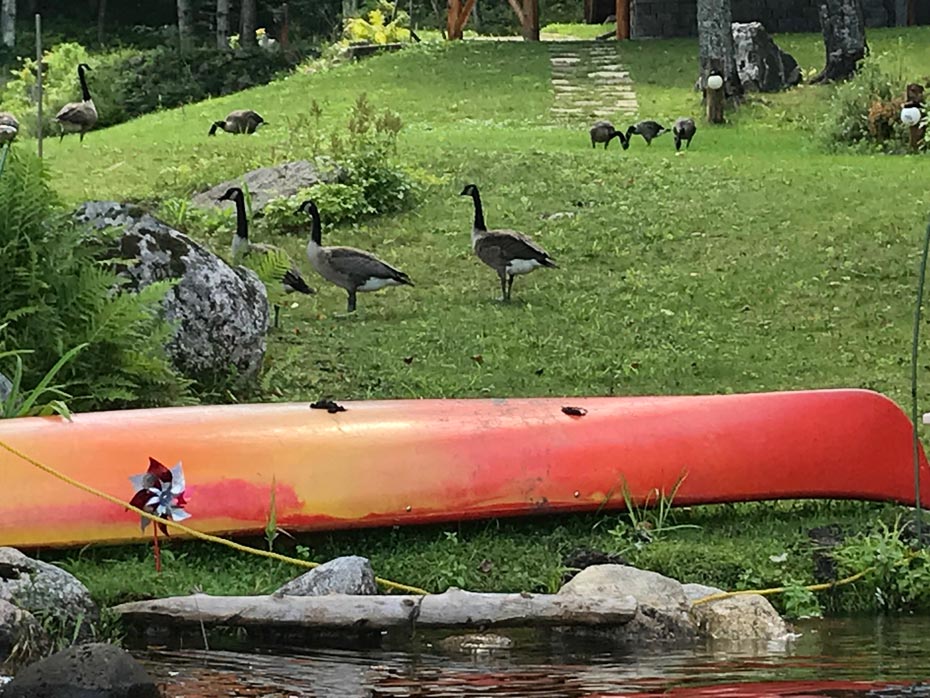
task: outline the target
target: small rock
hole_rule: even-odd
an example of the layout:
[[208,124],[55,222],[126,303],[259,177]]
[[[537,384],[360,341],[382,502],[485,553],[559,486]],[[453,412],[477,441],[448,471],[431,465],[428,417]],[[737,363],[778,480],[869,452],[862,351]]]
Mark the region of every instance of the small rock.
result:
[[513,645],[513,640],[505,636],[489,633],[482,634],[469,634],[446,637],[436,643],[437,647],[447,652],[462,653],[478,653],[510,649]]
[[801,73],[797,61],[777,45],[759,21],[749,23],[733,23],[731,27],[737,70],[743,89],[749,91],[776,92],[798,84],[801,80]]
[[613,639],[628,642],[658,641],[669,642],[689,641],[696,637],[696,627],[689,614],[689,604],[681,584],[677,581],[654,572],[623,565],[609,564],[587,567],[559,590],[558,594],[571,594],[593,596],[621,596],[632,595],[639,604],[634,618],[626,624],[609,631]]
[[23,669],[3,690],[3,698],[160,698],[160,692],[151,677],[139,663],[126,652],[115,646],[102,643],[94,643],[70,647]]
[[289,197],[316,184],[338,181],[340,174],[339,170],[323,171],[307,160],[300,160],[270,167],[259,168],[234,179],[218,184],[212,188],[193,197],[192,202],[197,206],[205,208],[214,207],[233,207],[233,202],[217,200],[231,187],[242,187],[244,181],[250,194],[252,213],[261,212],[270,200],[281,197]]
[[357,556],[347,556],[333,559],[288,582],[276,591],[274,595],[311,596],[319,596],[331,594],[374,595],[379,593],[374,574],[369,559]]
[[0,661],[17,666],[37,660],[51,649],[51,644],[47,633],[34,616],[29,612],[16,607],[8,601],[0,601]]
[[713,640],[784,640],[791,634],[785,622],[766,598],[756,593],[729,597],[693,606],[691,612],[701,636]]
[[50,617],[55,619],[62,631],[70,636],[79,623],[81,627],[78,636],[82,638],[89,637],[92,627],[99,618],[99,611],[85,586],[71,574],[54,565],[29,558],[15,548],[3,547],[0,551],[0,599],[29,612],[38,618]]

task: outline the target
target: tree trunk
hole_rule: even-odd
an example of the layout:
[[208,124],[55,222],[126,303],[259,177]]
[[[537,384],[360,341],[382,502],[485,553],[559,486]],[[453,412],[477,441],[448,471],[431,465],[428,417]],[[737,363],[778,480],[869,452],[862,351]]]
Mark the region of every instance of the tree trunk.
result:
[[3,46],[12,48],[15,44],[16,0],[2,0],[2,5],[0,5],[0,41],[2,41]]
[[859,63],[865,56],[868,50],[866,42],[864,17],[861,0],[819,0],[819,15],[826,51],[826,64],[824,69],[811,83],[819,83],[849,79],[856,71]]
[[713,73],[719,73],[724,79],[723,93],[727,97],[739,96],[743,91],[737,72],[732,34],[732,17],[730,0],[698,0],[697,10],[698,35],[699,39],[700,83],[701,89],[706,91],[706,78]]
[[240,47],[252,47],[256,46],[256,40],[255,36],[256,26],[256,0],[242,0],[241,8],[240,35]]
[[125,621],[154,626],[194,625],[265,628],[309,628],[321,630],[384,630],[394,628],[409,629],[414,626],[428,628],[539,627],[552,626],[615,626],[627,623],[636,612],[636,600],[630,596],[591,597],[569,594],[538,595],[478,593],[450,590],[443,593],[424,596],[378,595],[365,596],[333,595],[312,597],[290,596],[211,596],[201,594],[125,603],[112,609]]
[[97,11],[97,38],[98,44],[102,45],[104,43],[105,31],[105,21],[107,5],[107,0],[98,0]]
[[191,0],[177,0],[178,27],[179,31],[180,49],[182,53],[188,53],[192,47],[192,28],[193,20],[191,4]]
[[228,39],[229,35],[229,20],[230,0],[217,0],[215,20],[216,24],[216,37],[217,47],[220,51],[229,49]]

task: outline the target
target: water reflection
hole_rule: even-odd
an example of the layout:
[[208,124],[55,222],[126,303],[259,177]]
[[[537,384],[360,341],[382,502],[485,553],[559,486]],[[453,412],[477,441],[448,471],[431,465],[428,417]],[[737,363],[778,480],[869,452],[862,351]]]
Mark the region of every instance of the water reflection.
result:
[[157,676],[169,677],[164,687],[166,698],[215,698],[235,696],[259,698],[380,698],[397,697],[464,698],[474,696],[501,698],[606,698],[610,697],[725,698],[930,698],[930,688],[920,683],[930,677],[930,618],[810,622],[798,626],[801,636],[791,644],[751,646],[718,643],[695,650],[620,651],[600,646],[572,646],[547,640],[521,638],[512,649],[467,655],[444,654],[429,646],[402,651],[294,651],[256,654],[190,651],[150,651],[136,654]]

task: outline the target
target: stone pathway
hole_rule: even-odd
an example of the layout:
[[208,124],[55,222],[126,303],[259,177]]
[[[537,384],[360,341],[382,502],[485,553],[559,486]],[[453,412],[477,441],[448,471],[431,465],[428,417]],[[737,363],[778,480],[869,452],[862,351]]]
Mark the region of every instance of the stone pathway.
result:
[[554,42],[549,45],[552,82],[555,98],[552,110],[552,115],[563,121],[582,122],[635,114],[639,108],[629,71],[620,61],[619,50],[615,43],[584,42]]

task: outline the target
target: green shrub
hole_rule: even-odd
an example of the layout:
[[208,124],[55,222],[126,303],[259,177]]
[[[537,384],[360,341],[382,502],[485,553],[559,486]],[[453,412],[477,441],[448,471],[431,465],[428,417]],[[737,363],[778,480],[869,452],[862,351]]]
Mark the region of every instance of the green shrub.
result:
[[70,348],[87,343],[86,347],[57,372],[56,381],[73,396],[72,407],[83,409],[174,404],[187,398],[187,384],[171,365],[163,349],[172,329],[159,317],[160,304],[171,283],[155,283],[137,294],[118,292],[124,281],[113,269],[94,259],[95,246],[59,207],[40,159],[19,149],[13,149],[0,180],[0,255],[4,263],[4,273],[0,277],[0,324],[5,324],[4,350],[30,350],[28,365],[23,371],[21,384],[34,387]]
[[842,147],[877,148],[887,151],[901,150],[907,140],[906,128],[900,123],[899,114],[903,101],[902,97],[907,80],[902,69],[886,67],[888,62],[875,57],[869,57],[862,62],[859,72],[850,80],[836,87],[820,130],[821,137],[827,147],[832,148]]
[[[215,96],[228,94],[266,83],[294,65],[293,59],[279,51],[223,52],[207,48],[196,49],[186,58],[173,48],[165,46],[141,51],[119,50],[102,54],[91,54],[78,43],[62,43],[43,53],[47,69],[43,79],[44,133],[58,134],[53,119],[61,105],[82,98],[76,71],[79,62],[92,66],[87,81],[99,115],[98,127],[113,125],[162,108],[170,108]],[[4,88],[2,96],[3,107],[18,116],[27,134],[34,135],[36,102],[36,61],[25,57]]]

